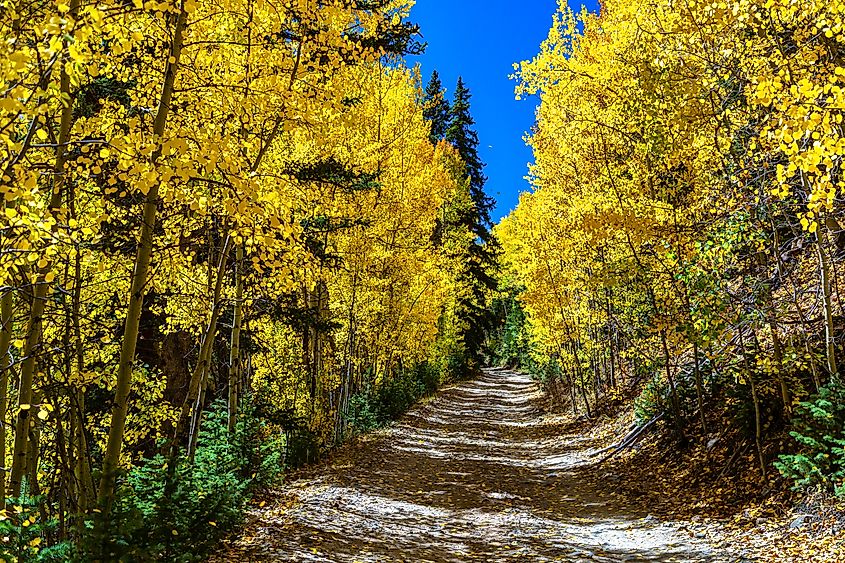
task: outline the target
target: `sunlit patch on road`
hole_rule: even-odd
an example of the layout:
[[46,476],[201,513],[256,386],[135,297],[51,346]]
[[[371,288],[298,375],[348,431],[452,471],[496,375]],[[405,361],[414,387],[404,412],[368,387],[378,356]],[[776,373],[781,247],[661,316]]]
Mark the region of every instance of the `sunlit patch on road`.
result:
[[418,407],[388,432],[343,449],[330,466],[315,469],[314,475],[292,484],[276,507],[255,511],[252,532],[231,546],[228,560],[343,562],[459,562],[463,561],[656,562],[730,561],[701,540],[681,531],[678,524],[662,522],[648,515],[648,507],[614,490],[613,480],[591,465],[589,454],[596,444],[574,433],[565,420],[545,416],[538,407],[536,388],[526,376],[490,369],[482,378],[447,389],[433,402]]

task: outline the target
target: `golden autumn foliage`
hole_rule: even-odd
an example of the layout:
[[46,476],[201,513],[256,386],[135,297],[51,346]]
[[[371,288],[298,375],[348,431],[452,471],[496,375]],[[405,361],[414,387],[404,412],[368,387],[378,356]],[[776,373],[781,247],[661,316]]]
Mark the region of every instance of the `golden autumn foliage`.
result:
[[[766,438],[787,424],[802,428],[810,411],[798,403],[838,392],[841,338],[838,264],[841,260],[843,112],[845,7],[841,2],[711,1],[607,0],[598,14],[573,14],[563,2],[538,56],[517,66],[517,96],[540,95],[536,126],[528,141],[536,154],[530,177],[534,188],[495,230],[503,248],[503,261],[526,313],[536,370],[567,385],[573,407],[590,409],[624,383],[650,380],[637,403],[638,414],[646,421],[663,412],[682,441],[690,431],[707,442],[726,406],[749,432],[763,479],[777,458],[766,450]],[[777,466],[788,477],[841,486],[842,476],[820,462],[784,455]],[[828,460],[837,447],[821,439],[817,454]]]
[[4,495],[37,504],[43,515],[61,519],[64,538],[72,521],[81,546],[85,519],[94,524],[94,551],[107,558],[119,519],[111,510],[124,505],[125,472],[151,466],[143,460],[160,453],[169,464],[165,495],[174,493],[184,459],[193,463],[207,405],[222,398],[230,434],[238,433],[240,409],[263,413],[277,433],[314,436],[309,448],[324,449],[350,434],[350,399],[372,388],[388,387],[434,365],[436,384],[449,375],[437,353],[451,284],[450,259],[433,241],[438,215],[450,207],[463,180],[456,172],[454,148],[430,143],[418,72],[405,67],[400,56],[415,49],[416,26],[407,21],[412,2],[401,0],[289,0],[82,2],[3,3],[0,108],[0,291],[2,295],[0,409],[7,422],[0,437]]

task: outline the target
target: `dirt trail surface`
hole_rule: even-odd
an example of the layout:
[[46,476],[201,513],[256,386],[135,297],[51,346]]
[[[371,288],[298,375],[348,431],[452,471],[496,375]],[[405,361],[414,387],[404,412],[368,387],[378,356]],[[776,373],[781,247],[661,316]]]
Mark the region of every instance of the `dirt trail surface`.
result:
[[278,494],[278,498],[251,513],[247,531],[217,556],[217,561],[377,562],[389,561],[432,562],[494,561],[631,562],[736,561],[678,522],[662,522],[649,515],[649,508],[621,493],[621,477],[596,466],[590,454],[602,446],[574,433],[574,425],[565,419],[542,414],[538,389],[527,377],[502,370],[488,370],[478,379],[446,389],[432,401],[415,408],[393,427],[340,450],[330,462],[299,477]]

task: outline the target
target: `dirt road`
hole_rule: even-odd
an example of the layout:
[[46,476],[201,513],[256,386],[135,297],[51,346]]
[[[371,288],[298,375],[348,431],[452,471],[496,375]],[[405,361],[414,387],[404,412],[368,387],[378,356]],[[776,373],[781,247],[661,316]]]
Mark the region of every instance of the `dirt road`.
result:
[[679,522],[661,522],[649,515],[649,507],[617,490],[621,477],[595,466],[589,454],[602,446],[576,434],[572,422],[541,412],[537,388],[526,376],[502,370],[488,370],[481,378],[443,390],[434,400],[415,408],[393,427],[343,449],[329,462],[281,490],[276,500],[252,512],[247,531],[219,556],[219,561],[376,562],[554,561],[651,562],[736,561],[710,546]]

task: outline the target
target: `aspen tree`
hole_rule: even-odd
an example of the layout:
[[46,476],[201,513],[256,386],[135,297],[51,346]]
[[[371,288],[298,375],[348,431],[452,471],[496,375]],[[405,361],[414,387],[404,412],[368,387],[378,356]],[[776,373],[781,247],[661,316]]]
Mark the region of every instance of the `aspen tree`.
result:
[[[144,203],[142,223],[132,275],[132,280],[121,345],[111,422],[98,492],[98,505],[101,512],[99,516],[103,523],[107,522],[114,498],[115,482],[120,460],[132,381],[139,325],[154,241],[153,236],[159,202],[159,184],[155,181],[148,189]],[[165,133],[176,77],[179,71],[182,43],[188,16],[185,0],[179,0],[176,13],[171,15],[172,35],[152,131],[155,140],[161,139]],[[155,148],[151,156],[151,161],[154,166],[161,155],[161,148]]]

